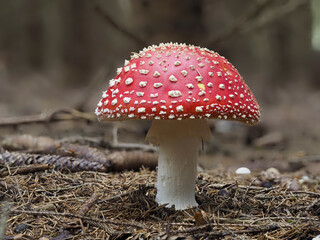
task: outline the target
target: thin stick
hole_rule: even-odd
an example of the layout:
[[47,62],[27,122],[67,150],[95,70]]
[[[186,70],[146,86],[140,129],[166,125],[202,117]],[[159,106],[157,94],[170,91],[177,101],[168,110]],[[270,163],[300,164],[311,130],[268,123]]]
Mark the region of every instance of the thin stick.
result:
[[250,32],[268,24],[292,12],[298,8],[310,2],[309,0],[290,0],[285,4],[281,6],[274,7],[272,11],[267,12],[266,10],[271,4],[274,0],[264,0],[258,5],[248,13],[236,20],[234,25],[228,29],[221,35],[209,41],[207,44],[212,45],[216,45],[221,43],[238,35]]
[[96,203],[100,196],[99,194],[95,193],[94,192],[87,202],[82,206],[78,212],[78,215],[83,216],[87,213],[92,206]]
[[255,21],[252,21],[248,24],[242,29],[241,33],[246,33],[254,30],[271,23],[272,22],[288,14],[305,5],[311,1],[309,0],[288,0],[287,3],[281,6],[277,6],[273,11],[268,13],[268,12],[260,16],[259,19],[255,19]]
[[265,0],[260,3],[254,8],[246,14],[238,19],[233,26],[232,26],[228,29],[221,35],[210,41],[210,45],[215,45],[233,37],[239,34],[249,21],[251,21],[261,14],[261,13],[273,2],[269,0]]
[[105,21],[115,29],[123,34],[129,38],[142,45],[146,45],[147,44],[146,41],[143,40],[133,34],[124,28],[122,27],[108,15],[106,11],[102,9],[102,7],[97,4],[94,0],[89,1],[91,2],[96,12],[101,16],[102,16]]
[[284,216],[280,217],[268,217],[256,219],[251,219],[253,220],[252,224],[256,224],[254,223],[261,221],[266,222],[268,220],[291,220],[302,221],[300,220],[305,221],[310,221],[319,222],[320,224],[320,219],[315,217],[314,218],[308,217],[303,217],[287,216]]
[[14,117],[10,117],[2,119],[0,119],[0,127],[15,126],[27,124],[31,124],[40,123],[44,124],[53,122],[64,121],[72,121],[83,120],[93,122],[97,122],[96,117],[92,114],[76,111],[78,110],[70,109],[61,109],[59,110],[47,113],[43,113],[36,115],[22,116]]
[[247,188],[243,196],[243,200],[245,200],[246,196],[248,193],[248,192],[252,186],[253,184],[257,179],[257,177],[255,177],[251,182]]
[[0,171],[0,177],[4,177],[9,175],[26,174],[31,173],[48,170],[53,168],[53,166],[49,164],[31,164],[33,165],[20,166],[15,168],[11,168],[9,172],[9,170]]
[[93,222],[97,222],[101,223],[110,224],[121,226],[133,227],[143,229],[146,227],[141,224],[136,222],[129,223],[121,221],[104,219],[93,218],[79,215],[79,214],[66,213],[62,213],[49,211],[38,211],[18,210],[13,210],[9,213],[12,214],[28,214],[42,216],[57,216],[71,218],[77,218],[88,222],[92,221]]

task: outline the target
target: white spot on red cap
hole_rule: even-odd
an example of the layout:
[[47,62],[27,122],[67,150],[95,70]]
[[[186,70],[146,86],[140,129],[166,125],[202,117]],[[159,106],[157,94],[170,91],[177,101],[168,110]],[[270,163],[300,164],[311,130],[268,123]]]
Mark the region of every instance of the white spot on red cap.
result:
[[223,84],[219,84],[219,88],[223,90],[224,88],[225,90],[225,85]]
[[125,84],[128,85],[132,84],[133,80],[132,78],[128,78],[125,80]]
[[117,68],[117,74],[120,74],[122,72],[122,68]]
[[161,74],[157,71],[155,71],[153,76],[155,77],[159,77],[160,75]]
[[174,75],[170,75],[169,78],[170,81],[173,82],[177,82],[177,79]]
[[182,70],[181,73],[184,77],[186,77],[188,73],[186,70]]
[[112,97],[115,97],[116,94],[119,93],[119,89],[115,89],[112,93]]
[[111,103],[112,105],[116,105],[117,103],[117,99],[113,99]]
[[123,98],[124,103],[128,104],[129,102],[130,104],[131,98],[130,97],[127,97]]
[[144,75],[147,75],[149,72],[149,70],[143,69],[142,68],[139,72]]
[[139,84],[140,87],[145,87],[147,85],[147,81],[141,81]]
[[109,95],[105,92],[107,91],[103,92],[102,97],[103,98],[105,98]]
[[146,109],[145,107],[141,107],[139,108],[138,109],[138,113],[143,113],[147,110]]
[[130,70],[130,66],[125,66],[124,69],[125,72],[129,72]]
[[200,96],[202,96],[206,94],[206,92],[205,91],[201,91],[197,94]]
[[174,65],[177,66],[181,65],[181,62],[180,61],[176,61],[175,60]]
[[188,87],[186,88],[193,89],[194,87],[194,85],[190,83],[189,83],[185,85]]
[[154,87],[157,88],[159,88],[164,85],[161,83],[154,83]]
[[182,93],[178,90],[172,90],[168,92],[168,95],[171,97],[178,97],[182,96]]
[[197,81],[201,82],[203,78],[202,76],[197,76],[195,77]]
[[113,87],[115,85],[115,81],[116,80],[112,79],[110,80],[109,81],[109,87]]
[[197,106],[196,108],[196,112],[203,112],[203,106]]
[[177,112],[183,112],[183,105],[180,105],[176,107]]

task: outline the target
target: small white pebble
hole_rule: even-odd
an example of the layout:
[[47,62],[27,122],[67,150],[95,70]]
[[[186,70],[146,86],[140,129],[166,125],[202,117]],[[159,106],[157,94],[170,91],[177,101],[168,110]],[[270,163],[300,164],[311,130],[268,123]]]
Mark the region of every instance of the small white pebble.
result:
[[252,173],[250,172],[252,171],[248,168],[244,167],[241,167],[236,170],[236,174],[240,175],[244,175]]

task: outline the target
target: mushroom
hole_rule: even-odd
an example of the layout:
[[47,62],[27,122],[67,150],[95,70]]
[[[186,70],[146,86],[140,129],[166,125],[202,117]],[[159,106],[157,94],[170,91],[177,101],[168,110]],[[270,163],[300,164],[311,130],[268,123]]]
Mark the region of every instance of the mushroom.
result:
[[197,206],[195,199],[195,185],[197,170],[197,159],[202,141],[207,140],[212,136],[206,119],[216,119],[240,121],[249,125],[254,125],[259,121],[260,113],[260,108],[254,96],[236,69],[223,57],[211,50],[190,45],[174,43],[167,43],[145,48],[138,53],[133,53],[129,61],[125,60],[125,65],[119,69],[116,77],[109,82],[109,89],[102,93],[102,98],[99,102],[96,111],[99,120],[113,120],[146,119],[153,120],[152,125],[147,135],[146,140],[159,147],[159,151],[156,202],[160,204],[165,204],[169,207],[174,206],[177,210]]

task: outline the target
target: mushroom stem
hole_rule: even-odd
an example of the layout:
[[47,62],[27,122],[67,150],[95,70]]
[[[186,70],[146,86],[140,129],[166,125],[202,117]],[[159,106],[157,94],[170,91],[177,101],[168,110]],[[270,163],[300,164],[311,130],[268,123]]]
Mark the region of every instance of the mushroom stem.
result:
[[206,120],[200,119],[195,120],[183,120],[179,121],[163,120],[154,120],[148,133],[146,139],[155,145],[159,145],[158,173],[156,201],[160,204],[168,203],[168,207],[173,206],[178,210],[187,208],[197,206],[195,199],[195,186],[197,163],[197,159],[201,143],[201,139],[206,140],[211,137],[211,132]]
[[174,205],[176,210],[185,209],[189,207],[197,206],[195,199],[195,186],[197,163],[197,159],[200,146],[200,142],[198,137],[191,137],[187,138],[179,137],[181,138],[168,139],[160,142],[159,156],[158,163],[157,190],[156,201],[160,204],[168,203],[168,207]]

